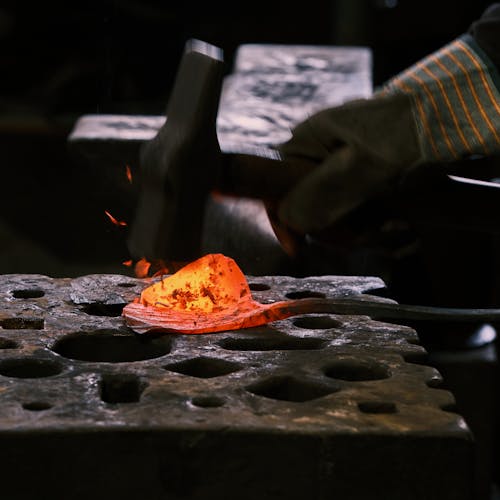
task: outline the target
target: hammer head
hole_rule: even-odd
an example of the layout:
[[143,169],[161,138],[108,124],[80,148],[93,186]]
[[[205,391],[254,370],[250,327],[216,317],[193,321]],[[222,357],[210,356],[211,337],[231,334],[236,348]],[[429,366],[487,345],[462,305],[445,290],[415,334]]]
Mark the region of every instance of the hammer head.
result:
[[186,45],[167,106],[165,123],[152,140],[144,144],[141,151],[140,188],[138,203],[128,240],[128,248],[134,258],[160,259],[176,261],[188,261],[199,256],[205,204],[209,193],[218,174],[221,154],[216,131],[216,122],[223,77],[223,60],[222,49],[198,40],[189,40]]

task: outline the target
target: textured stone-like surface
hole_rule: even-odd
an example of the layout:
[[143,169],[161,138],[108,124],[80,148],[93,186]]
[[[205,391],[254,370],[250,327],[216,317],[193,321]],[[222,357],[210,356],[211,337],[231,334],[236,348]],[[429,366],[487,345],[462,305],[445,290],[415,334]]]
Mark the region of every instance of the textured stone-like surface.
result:
[[[452,411],[453,395],[438,388],[441,378],[436,370],[425,365],[425,353],[414,330],[357,316],[311,315],[280,321],[263,328],[198,336],[138,337],[125,327],[120,314],[122,306],[136,296],[146,283],[121,275],[94,275],[73,279],[54,279],[38,275],[0,275],[0,445],[2,449],[2,489],[11,498],[88,498],[218,498],[288,498],[292,499],[361,498],[469,498],[470,434],[462,418]],[[324,276],[299,279],[277,276],[248,278],[255,298],[264,302],[304,296],[345,296],[383,287],[378,278]],[[29,475],[31,482],[20,480]]]

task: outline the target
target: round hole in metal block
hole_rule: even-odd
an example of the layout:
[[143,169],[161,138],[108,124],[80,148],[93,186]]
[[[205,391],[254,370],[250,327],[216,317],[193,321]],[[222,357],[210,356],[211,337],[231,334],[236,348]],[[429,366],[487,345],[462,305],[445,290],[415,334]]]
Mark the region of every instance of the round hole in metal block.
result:
[[109,362],[114,363],[139,361],[157,358],[168,354],[171,350],[171,339],[165,336],[161,337],[140,337],[132,334],[128,335],[114,330],[98,330],[91,332],[84,332],[67,335],[55,343],[52,350],[64,357],[69,359],[92,362]]
[[125,303],[115,304],[91,303],[93,304],[86,304],[80,309],[87,314],[94,316],[117,317],[121,316]]
[[458,408],[456,404],[451,402],[447,404],[445,404],[440,407],[442,411],[453,413],[458,413]]
[[34,289],[23,289],[13,290],[11,293],[14,298],[23,299],[40,298],[44,296],[45,294],[46,293],[42,290],[37,288],[32,288]]
[[405,339],[405,342],[411,345],[415,345],[420,346],[421,344],[421,343],[420,339],[416,338],[409,338]]
[[136,286],[137,284],[138,283],[126,282],[122,282],[117,284],[118,287],[127,288],[132,288]]
[[15,342],[12,340],[2,337],[0,337],[0,349],[15,349],[19,347],[19,345]]
[[385,401],[367,401],[358,403],[358,408],[362,413],[373,414],[392,414],[397,412],[397,407],[393,402]]
[[62,365],[54,361],[32,358],[19,358],[15,359],[8,359],[0,362],[0,375],[7,377],[18,378],[42,378],[56,375],[62,372]]
[[306,316],[298,318],[293,320],[293,324],[297,327],[304,329],[311,329],[316,330],[337,328],[343,325],[341,322],[337,320],[325,315],[326,316]]
[[304,402],[319,398],[338,391],[340,389],[331,385],[322,384],[314,381],[305,380],[301,378],[292,376],[276,376],[258,382],[247,387],[246,390],[250,393],[270,399],[292,402]]
[[390,298],[388,289],[384,286],[379,286],[381,287],[376,287],[368,289],[363,291],[364,294],[367,294],[380,297]]
[[436,389],[442,388],[444,385],[444,381],[442,377],[440,377],[436,376],[426,381],[426,383],[427,387],[431,388]]
[[271,289],[272,288],[268,285],[264,283],[260,283],[256,282],[258,283],[249,283],[249,287],[251,291],[267,291]]
[[225,360],[205,357],[200,357],[187,360],[164,367],[166,370],[197,378],[212,378],[229,374],[241,370],[241,365],[237,363],[231,362]]
[[382,380],[390,377],[390,370],[385,366],[370,360],[359,360],[353,359],[351,360],[342,360],[333,362],[325,367],[324,372],[325,376],[335,379],[347,381],[361,381]]
[[30,401],[32,402],[23,403],[22,407],[26,410],[31,411],[37,412],[40,411],[44,411],[52,408],[52,404],[42,401]]
[[325,298],[326,294],[320,292],[305,290],[303,291],[296,291],[290,292],[285,295],[288,299],[292,299],[317,298]]
[[196,397],[191,400],[191,403],[195,406],[203,408],[215,408],[223,406],[226,403],[223,399],[216,396],[202,396],[200,397]]
[[402,355],[405,362],[407,363],[428,366],[429,364],[429,358],[427,352],[416,352],[414,353],[406,353]]
[[147,385],[136,374],[104,374],[100,383],[100,396],[102,401],[113,404],[122,403],[130,403],[139,402],[142,393]]
[[327,341],[315,338],[281,337],[263,337],[261,338],[227,338],[218,342],[218,345],[224,349],[235,351],[262,351],[285,350],[318,350],[326,347]]

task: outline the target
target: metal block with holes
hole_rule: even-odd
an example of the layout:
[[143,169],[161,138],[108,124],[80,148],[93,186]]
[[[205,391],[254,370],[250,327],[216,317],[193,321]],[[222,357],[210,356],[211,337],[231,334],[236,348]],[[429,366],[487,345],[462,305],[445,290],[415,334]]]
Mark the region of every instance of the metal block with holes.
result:
[[[54,279],[39,275],[0,275],[0,483],[3,498],[126,499],[333,499],[471,499],[473,444],[469,430],[460,415],[453,412],[454,396],[439,388],[440,374],[426,364],[426,354],[414,330],[360,316],[310,315],[277,322],[265,327],[207,335],[137,336],[125,327],[119,311],[144,287],[144,281],[117,275],[94,275],[73,279]],[[263,302],[310,296],[336,297],[364,293],[384,286],[378,278],[322,276],[299,279],[278,276],[249,278],[254,297]]]

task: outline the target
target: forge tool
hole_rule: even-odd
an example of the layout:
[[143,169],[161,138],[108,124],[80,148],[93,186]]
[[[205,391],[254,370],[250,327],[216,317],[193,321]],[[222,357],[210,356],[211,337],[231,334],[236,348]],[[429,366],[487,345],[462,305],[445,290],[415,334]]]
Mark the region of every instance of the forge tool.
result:
[[217,137],[216,122],[224,69],[222,49],[198,40],[190,40],[186,45],[166,111],[167,119],[154,138],[143,145],[141,152],[141,190],[128,241],[129,251],[134,258],[160,259],[168,261],[189,261],[200,256],[201,238],[206,199],[212,190],[271,201],[283,195],[298,179],[299,171],[284,163],[277,150],[252,148],[247,153],[240,148],[236,154],[229,151],[221,152]]
[[128,326],[138,333],[158,332],[192,334],[210,333],[258,326],[297,315],[315,313],[324,313],[350,315],[364,315],[377,319],[483,322],[494,322],[500,320],[500,309],[459,309],[397,304],[392,302],[376,302],[373,297],[363,296],[340,298],[307,298],[263,304],[253,300],[249,286],[244,275],[234,260],[221,254],[209,254],[189,264],[176,273],[150,286],[143,291],[140,299],[127,305],[123,311]]
[[[141,192],[128,243],[132,256],[185,262],[199,257],[205,204],[209,193],[213,190],[272,201],[279,198],[296,182],[303,171],[293,170],[293,163],[284,161],[276,150],[254,148],[245,155],[240,148],[237,153],[221,152],[217,138],[216,121],[223,77],[223,52],[218,48],[197,40],[191,40],[186,47],[167,108],[167,120],[153,139],[143,145],[141,157]],[[321,299],[251,307],[247,314],[255,325],[297,314],[324,312],[344,314],[366,314],[374,318],[484,322],[498,320],[498,310],[433,308],[422,306],[406,306],[394,304],[375,304],[351,299],[330,301]],[[213,315],[207,315],[208,327],[200,327],[200,317],[185,329],[183,325],[166,323],[165,311],[139,303],[128,306],[125,314],[133,328],[141,331],[160,330],[194,333],[224,330],[231,327],[244,327],[247,323],[234,326],[234,318],[243,318],[242,311],[228,313],[230,323]],[[275,221],[271,222],[279,240],[283,245],[283,236]]]

